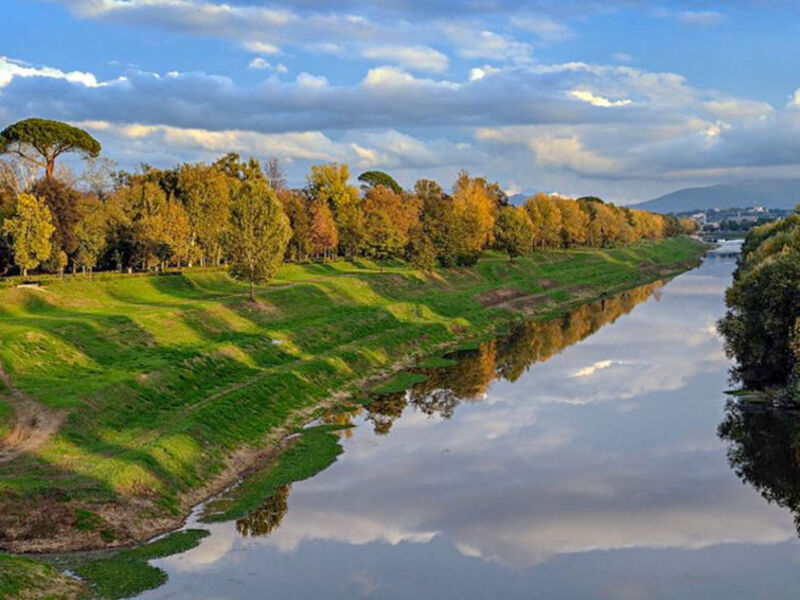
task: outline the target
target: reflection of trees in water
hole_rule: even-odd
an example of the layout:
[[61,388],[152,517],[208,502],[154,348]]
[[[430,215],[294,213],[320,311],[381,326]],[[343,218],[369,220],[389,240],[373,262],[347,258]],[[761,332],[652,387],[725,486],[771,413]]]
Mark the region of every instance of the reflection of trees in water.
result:
[[353,418],[362,412],[361,407],[357,407],[353,410],[342,410],[338,408],[327,410],[323,413],[320,419],[323,424],[330,425],[335,425],[341,427],[336,433],[341,437],[348,439],[352,437],[353,433],[352,425],[353,423]]
[[409,403],[425,414],[450,418],[461,401],[481,399],[494,379],[499,378],[514,382],[533,364],[544,361],[569,346],[589,336],[603,326],[614,321],[660,290],[664,282],[658,281],[628,291],[617,296],[582,305],[563,317],[539,322],[527,322],[518,326],[507,336],[481,343],[476,350],[462,351],[447,355],[458,363],[454,366],[418,370],[427,376],[426,380],[413,386],[409,391],[380,396],[368,406],[369,417],[377,434],[386,434]]
[[[561,318],[540,322],[527,322],[518,326],[506,337],[482,342],[477,349],[452,353],[447,357],[457,361],[454,366],[420,370],[427,376],[426,380],[414,386],[407,392],[381,395],[369,404],[367,420],[371,421],[376,434],[386,435],[409,403],[425,414],[451,417],[459,403],[465,400],[472,401],[481,399],[494,379],[501,378],[514,382],[533,364],[546,360],[563,349],[583,339],[624,314],[659,290],[663,284],[659,281],[629,291],[614,297],[583,305]],[[261,507],[235,522],[237,530],[242,536],[266,536],[277,528],[286,512],[290,486],[286,485],[264,501]],[[321,419],[325,424],[349,425],[360,410],[350,411],[333,410],[325,413]],[[350,429],[344,429],[341,434],[348,437],[353,434]]]
[[375,433],[381,435],[387,434],[390,430],[394,421],[401,415],[406,405],[405,394],[404,392],[395,393],[382,395],[377,399],[369,404],[368,408],[369,414],[367,419],[373,423]]
[[725,416],[718,429],[719,437],[730,444],[727,451],[729,464],[740,478],[750,484],[768,501],[791,511],[800,534],[800,411],[773,407],[760,403],[756,404],[745,400],[728,401]]
[[[256,537],[269,535],[279,526],[288,508],[288,498],[291,486],[285,485],[278,488],[276,492],[263,500],[261,506],[244,517],[236,520],[236,528],[240,535]],[[352,436],[352,430],[350,426],[354,417],[361,413],[362,409],[359,407],[354,410],[345,410],[333,409],[325,411],[320,418],[321,422],[327,425],[341,425],[344,429],[336,430],[338,435],[348,438]]]
[[252,536],[253,537],[269,535],[279,525],[287,510],[287,503],[290,487],[289,485],[283,485],[275,493],[265,499],[260,507],[250,513],[246,517],[236,520],[236,529],[243,537]]

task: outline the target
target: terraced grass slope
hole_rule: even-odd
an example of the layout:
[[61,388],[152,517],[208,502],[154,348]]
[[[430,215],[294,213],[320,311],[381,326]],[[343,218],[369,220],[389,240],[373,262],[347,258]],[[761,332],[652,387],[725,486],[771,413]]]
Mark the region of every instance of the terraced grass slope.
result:
[[0,459],[0,547],[14,551],[76,549],[128,543],[176,525],[190,507],[259,459],[292,426],[302,423],[331,395],[354,392],[366,376],[384,372],[456,341],[482,336],[508,320],[560,311],[570,305],[681,271],[694,263],[705,248],[689,239],[672,239],[609,250],[582,249],[530,256],[513,263],[490,252],[473,268],[442,270],[427,276],[399,264],[382,273],[369,261],[285,266],[271,285],[259,290],[257,305],[246,301],[246,289],[220,270],[153,277],[121,276],[90,282],[80,278],[48,283],[41,289],[16,288],[0,290],[0,357],[7,382],[0,390],[0,432],[11,430],[13,409],[22,399],[35,402],[41,413],[25,417],[33,432],[39,419],[63,418],[57,433],[30,446],[24,454]]

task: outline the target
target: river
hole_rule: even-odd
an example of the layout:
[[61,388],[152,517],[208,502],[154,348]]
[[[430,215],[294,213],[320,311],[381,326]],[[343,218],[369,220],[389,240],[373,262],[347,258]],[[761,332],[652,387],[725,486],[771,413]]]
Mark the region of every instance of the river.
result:
[[[386,397],[352,417],[355,427],[341,435],[344,452],[332,466],[311,479],[288,486],[247,519],[210,525],[211,535],[192,551],[153,562],[169,574],[167,585],[140,596],[144,599],[310,598],[441,599],[504,598],[582,599],[795,598],[800,587],[800,546],[791,511],[766,500],[736,473],[743,472],[779,501],[791,505],[794,487],[792,455],[782,450],[764,464],[781,472],[762,474],[747,445],[749,424],[736,421],[725,440],[718,435],[718,425],[725,420],[729,364],[715,329],[734,265],[733,257],[711,257],[698,268],[663,284],[655,284],[588,306],[550,324],[531,324],[455,357],[457,365],[428,371],[428,380],[409,393]],[[779,479],[792,489],[775,492],[770,485]]]

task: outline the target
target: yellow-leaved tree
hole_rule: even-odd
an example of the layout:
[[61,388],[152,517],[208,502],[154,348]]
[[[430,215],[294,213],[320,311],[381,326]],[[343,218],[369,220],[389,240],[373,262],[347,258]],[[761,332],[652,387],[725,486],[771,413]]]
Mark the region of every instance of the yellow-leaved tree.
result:
[[55,230],[51,213],[44,201],[31,194],[20,194],[17,198],[16,215],[6,220],[3,225],[3,232],[12,237],[15,263],[20,269],[23,277],[27,276],[29,270],[38,267],[41,263],[49,258],[52,249],[51,238]]
[[311,172],[308,178],[308,188],[312,198],[327,202],[333,214],[338,234],[338,240],[344,255],[350,257],[356,254],[361,244],[364,232],[364,217],[358,188],[349,184],[350,173],[347,164],[332,163],[311,166]]
[[498,205],[485,180],[481,178],[471,178],[466,171],[461,171],[453,187],[453,202],[457,214],[465,221],[464,225],[465,245],[477,255],[487,246],[494,242],[494,223]]

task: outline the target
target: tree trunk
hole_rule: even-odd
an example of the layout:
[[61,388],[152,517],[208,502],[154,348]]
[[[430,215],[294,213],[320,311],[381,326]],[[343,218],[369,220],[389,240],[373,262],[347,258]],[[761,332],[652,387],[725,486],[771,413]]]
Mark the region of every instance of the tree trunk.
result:
[[27,276],[28,272],[27,267],[23,267],[22,270],[22,276],[23,278],[27,278]]
[[249,298],[251,302],[255,302],[254,288],[254,284],[252,278],[250,281],[250,290],[249,294],[250,294]]
[[55,157],[46,157],[45,178],[49,180],[53,177],[54,171]]

